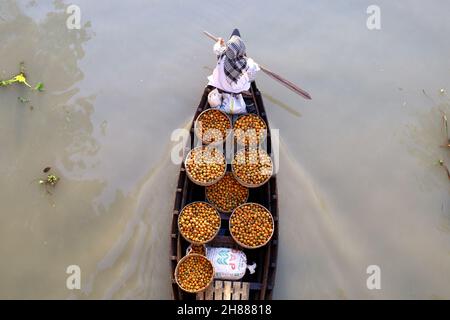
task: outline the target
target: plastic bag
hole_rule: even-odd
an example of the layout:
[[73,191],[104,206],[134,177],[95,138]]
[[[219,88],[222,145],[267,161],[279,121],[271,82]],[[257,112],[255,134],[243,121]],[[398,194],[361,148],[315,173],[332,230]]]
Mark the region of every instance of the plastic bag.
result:
[[238,280],[244,277],[247,269],[249,269],[251,275],[255,272],[256,262],[251,265],[247,265],[247,258],[244,252],[235,249],[227,248],[207,247],[207,257],[212,263],[214,267],[215,271],[215,279],[228,280]]
[[217,89],[213,89],[208,95],[208,102],[211,108],[220,110],[228,114],[242,114],[247,113],[246,104],[241,94],[234,94],[220,93]]
[[222,102],[222,95],[217,89],[213,89],[208,95],[208,102],[212,109],[213,108],[218,108],[221,106]]
[[229,114],[243,114],[247,112],[246,109],[246,105],[244,100],[242,94],[228,94],[224,93],[222,94],[223,98],[222,104],[220,107],[221,110],[224,111]]

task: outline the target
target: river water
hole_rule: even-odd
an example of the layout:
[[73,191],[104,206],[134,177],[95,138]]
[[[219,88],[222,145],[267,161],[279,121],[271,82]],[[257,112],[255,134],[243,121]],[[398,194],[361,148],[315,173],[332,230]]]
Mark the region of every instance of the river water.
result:
[[[178,167],[170,161],[172,130],[188,126],[214,61],[211,41],[202,35],[203,29],[224,37],[239,26],[250,56],[311,92],[313,100],[307,102],[260,73],[257,82],[264,96],[272,128],[280,129],[279,178],[280,208],[280,249],[274,299],[337,299],[450,298],[450,183],[439,159],[450,164],[450,151],[439,147],[446,140],[440,112],[450,113],[450,82],[449,1],[376,1],[381,10],[381,30],[368,30],[366,9],[374,1],[244,1],[98,1],[76,0],[81,12],[81,30],[69,30],[66,26],[66,1],[0,1],[0,80],[18,73],[20,61],[24,61],[30,83],[44,82],[45,92],[35,92],[17,84],[0,90],[0,298],[126,299],[171,298],[168,256],[170,215]],[[66,267],[77,264],[81,269],[81,290],[66,289]],[[381,271],[381,290],[369,290],[366,285],[368,265],[378,265]],[[47,165],[61,178],[49,195],[39,182]],[[18,97],[31,100],[25,104]]]

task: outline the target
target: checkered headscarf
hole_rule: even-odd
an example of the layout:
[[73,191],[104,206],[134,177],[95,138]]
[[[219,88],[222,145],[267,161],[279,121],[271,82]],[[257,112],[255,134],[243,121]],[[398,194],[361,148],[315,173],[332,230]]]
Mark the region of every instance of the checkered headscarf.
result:
[[227,42],[227,48],[224,54],[225,55],[224,66],[224,71],[227,80],[230,84],[238,81],[243,72],[247,67],[247,63],[245,55],[246,51],[246,47],[240,37],[236,36],[232,36]]

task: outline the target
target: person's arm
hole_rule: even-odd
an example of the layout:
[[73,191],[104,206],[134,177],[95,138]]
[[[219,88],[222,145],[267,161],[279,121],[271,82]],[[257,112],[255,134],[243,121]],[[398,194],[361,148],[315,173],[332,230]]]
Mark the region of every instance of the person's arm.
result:
[[252,58],[248,58],[247,61],[247,65],[248,67],[246,71],[248,78],[250,82],[255,80],[257,72],[260,71],[260,67],[259,66]]
[[226,48],[226,47],[224,39],[220,38],[219,39],[214,45],[213,48],[214,53],[218,56],[222,55],[225,52]]

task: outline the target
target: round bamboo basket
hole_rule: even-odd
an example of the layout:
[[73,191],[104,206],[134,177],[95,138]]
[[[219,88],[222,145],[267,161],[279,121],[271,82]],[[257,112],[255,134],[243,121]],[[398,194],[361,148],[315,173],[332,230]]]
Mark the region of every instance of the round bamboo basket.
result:
[[[267,124],[259,115],[253,114],[243,114],[239,116],[234,123],[235,126],[237,122],[244,117],[255,117],[259,119],[264,123],[265,127],[266,128],[264,134],[257,140],[259,140],[258,143],[249,144],[251,145],[249,146],[254,146],[260,144],[266,139],[267,135]],[[235,129],[233,125],[233,134],[237,144],[240,146],[246,146],[249,145],[244,143],[240,140],[242,139],[238,139],[234,132]]]
[[[224,142],[231,133],[232,131],[232,123],[228,115],[224,112],[220,110],[216,109],[207,109],[203,111],[202,111],[197,118],[194,123],[194,131],[197,138],[202,141],[203,144],[214,146],[214,145],[218,145]],[[199,122],[201,118],[204,114],[209,112],[220,112],[228,121],[229,125],[229,129],[224,137],[220,140],[215,141],[211,142],[205,140],[200,131]]]
[[222,152],[219,149],[215,148],[222,156],[225,164],[223,173],[215,179],[211,181],[207,182],[204,182],[198,181],[192,176],[187,167],[186,164],[187,159],[190,157],[192,152],[201,148],[209,148],[207,147],[200,146],[190,150],[186,157],[184,161],[184,167],[185,167],[188,178],[194,183],[201,186],[209,186],[214,184],[218,181],[225,175],[226,171],[226,159]]
[[215,212],[218,218],[221,219],[220,215],[216,209],[210,204],[204,201],[195,201],[185,205],[178,216],[178,220],[177,223],[178,229],[185,240],[192,244],[197,245],[202,245],[207,243],[211,241],[216,237],[220,230],[220,222],[215,233],[212,237],[207,240],[203,242],[200,242],[194,241],[190,239],[181,231],[180,224],[180,218],[181,218],[186,207],[193,205],[197,203],[203,203],[211,207]]
[[[252,184],[248,183],[240,178],[235,172],[234,161],[234,157],[235,157],[237,153],[233,156],[232,166],[231,164],[232,172],[236,180],[242,185],[248,188],[256,188],[261,186],[265,184],[273,175],[274,170],[273,166],[273,162],[270,156],[269,156],[271,164],[271,170],[270,174],[265,180],[260,183],[256,184]],[[261,149],[260,148],[260,152],[263,151],[268,157],[268,154],[264,151]],[[242,150],[238,151],[239,152]]]
[[[214,185],[210,186],[205,188],[205,197],[210,204],[217,210],[220,212],[230,214],[235,208],[226,211],[224,210],[214,203],[208,195],[208,188],[212,188]],[[230,174],[241,186],[246,188],[246,197],[244,201],[240,204],[243,204],[247,202],[249,197],[249,191],[248,187],[244,186],[243,186],[241,182],[237,181],[235,175],[231,172],[227,172],[223,178],[215,184],[220,183],[221,180],[224,179],[227,174]]]
[[[213,280],[215,272],[214,267],[210,260],[208,259],[204,256],[200,254],[192,253],[190,253],[182,258],[177,264],[176,269],[175,267],[174,277],[176,282],[181,289],[186,292],[191,293],[198,293],[203,291],[210,286]],[[185,288],[180,284],[178,276],[179,266],[183,263],[188,259],[192,258],[193,257],[199,257],[200,259],[204,259],[211,267],[212,271],[211,276],[207,284],[203,287],[197,290],[189,290]]]
[[[232,213],[229,220],[229,230],[231,235],[235,242],[241,246],[242,247],[248,249],[256,249],[264,246],[270,241],[273,236],[274,232],[274,222],[273,217],[271,213],[268,209],[261,205],[257,203],[252,202],[248,202],[236,208]],[[249,205],[251,204],[256,205],[262,208],[267,212],[271,219],[272,225],[272,231],[270,236],[263,244],[256,246],[249,246],[245,244],[236,239],[231,230],[231,222],[232,218],[236,211],[238,209],[243,206]]]

